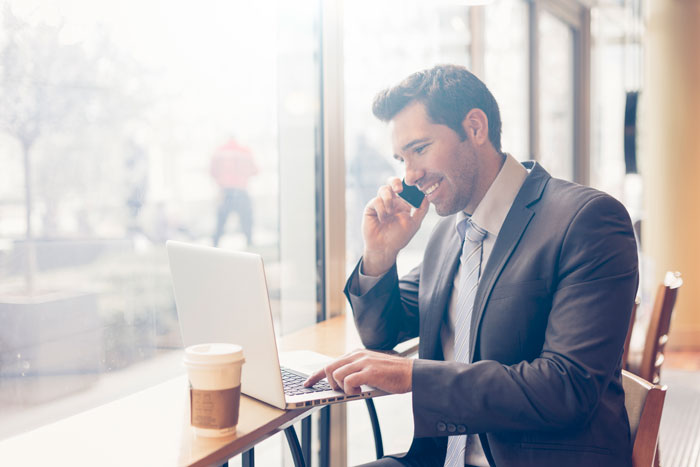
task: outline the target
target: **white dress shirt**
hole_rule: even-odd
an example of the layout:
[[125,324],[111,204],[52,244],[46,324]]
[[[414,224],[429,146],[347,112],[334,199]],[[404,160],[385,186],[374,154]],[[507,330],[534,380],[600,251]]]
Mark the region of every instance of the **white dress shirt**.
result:
[[[488,232],[483,242],[482,259],[482,271],[486,265],[501,228],[514,200],[528,175],[528,171],[514,158],[506,153],[504,164],[493,182],[471,216],[474,222]],[[448,307],[448,312],[441,328],[440,337],[445,361],[454,359],[454,336],[461,271],[461,266],[455,275],[453,282],[453,288]],[[484,454],[479,438],[475,437],[473,443],[469,445],[466,454],[465,463],[477,466],[488,466],[488,462]],[[360,293],[363,294],[370,290],[383,276],[376,277],[363,275],[360,267],[359,284]],[[469,215],[461,211],[456,215],[455,230],[457,224]]]

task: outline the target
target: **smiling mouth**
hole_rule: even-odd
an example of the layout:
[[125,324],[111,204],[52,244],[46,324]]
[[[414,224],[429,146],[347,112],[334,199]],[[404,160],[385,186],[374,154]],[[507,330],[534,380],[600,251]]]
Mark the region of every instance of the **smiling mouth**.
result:
[[425,194],[425,195],[429,196],[439,187],[440,183],[441,182],[437,182],[432,185],[423,190],[422,190]]

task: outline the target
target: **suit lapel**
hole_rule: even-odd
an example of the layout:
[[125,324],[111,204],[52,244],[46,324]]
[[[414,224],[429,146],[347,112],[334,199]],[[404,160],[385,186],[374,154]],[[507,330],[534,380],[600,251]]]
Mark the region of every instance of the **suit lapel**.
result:
[[530,207],[539,200],[546,184],[551,177],[541,166],[534,162],[525,162],[526,168],[531,169],[529,174],[515,199],[511,208],[504,222],[484,270],[477,290],[471,322],[470,343],[470,360],[474,359],[478,331],[488,299],[495,283],[520,240],[529,223],[535,214]]
[[452,286],[461,250],[461,240],[453,227],[451,233],[447,238],[443,246],[436,252],[442,259],[435,284],[427,289],[435,292],[428,296],[426,303],[421,305],[421,310],[427,310],[421,319],[425,319],[425,339],[422,334],[420,342],[426,346],[421,354],[421,358],[435,359],[439,355],[443,355],[439,333],[448,309],[448,302],[452,290]]

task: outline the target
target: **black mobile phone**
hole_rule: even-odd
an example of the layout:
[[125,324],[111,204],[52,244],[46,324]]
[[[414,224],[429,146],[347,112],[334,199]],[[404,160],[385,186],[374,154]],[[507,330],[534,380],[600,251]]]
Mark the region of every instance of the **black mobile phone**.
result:
[[410,204],[416,208],[419,208],[422,202],[425,195],[416,186],[412,185],[407,185],[403,179],[402,181],[403,191],[398,195],[407,201]]

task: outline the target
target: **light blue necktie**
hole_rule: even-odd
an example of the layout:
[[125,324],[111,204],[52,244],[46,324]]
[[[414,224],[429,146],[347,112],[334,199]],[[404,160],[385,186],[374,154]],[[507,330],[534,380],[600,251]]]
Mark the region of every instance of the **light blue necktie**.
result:
[[[478,226],[468,217],[457,226],[458,231],[464,239],[460,261],[460,273],[459,292],[454,336],[455,340],[454,359],[459,362],[468,363],[470,359],[469,350],[469,339],[471,324],[471,319],[477,287],[479,283],[482,259],[483,241],[487,232]],[[465,452],[469,439],[475,435],[449,436],[444,467],[463,467],[465,463]]]

